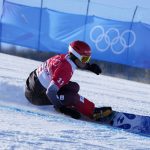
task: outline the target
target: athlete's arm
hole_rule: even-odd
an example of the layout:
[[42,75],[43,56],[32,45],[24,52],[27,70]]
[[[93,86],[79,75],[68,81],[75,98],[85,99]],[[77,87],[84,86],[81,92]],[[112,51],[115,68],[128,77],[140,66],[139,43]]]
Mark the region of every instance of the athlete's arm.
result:
[[59,66],[54,73],[52,77],[52,80],[49,85],[46,92],[47,95],[52,104],[54,105],[56,109],[61,107],[63,105],[59,99],[59,97],[57,97],[57,93],[61,87],[68,83],[70,79],[70,75],[69,77],[68,74],[66,74],[67,67],[63,66]]
[[88,62],[85,68],[85,69],[90,71],[98,75],[101,74],[102,71],[100,67],[96,64],[90,64]]
[[62,105],[60,101],[57,97],[57,93],[59,89],[57,85],[55,84],[53,80],[52,80],[48,88],[47,89],[46,93],[49,99],[56,109],[59,109]]

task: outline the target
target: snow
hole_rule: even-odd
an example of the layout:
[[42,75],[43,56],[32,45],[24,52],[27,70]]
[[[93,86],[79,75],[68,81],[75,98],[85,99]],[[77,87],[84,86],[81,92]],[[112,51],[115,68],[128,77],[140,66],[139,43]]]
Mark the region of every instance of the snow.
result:
[[[145,149],[150,149],[150,141],[149,137],[131,133],[118,129],[114,129],[110,127],[83,120],[76,120],[62,114],[55,112],[52,106],[34,106],[27,101],[24,96],[24,89],[25,81],[31,71],[37,67],[41,62],[31,60],[23,58],[0,53],[0,124],[0,150],[36,150],[34,149],[43,150],[78,150],[85,150],[89,149],[94,150],[110,150]],[[98,106],[112,106],[115,110],[137,114],[146,115],[150,116],[150,85],[106,76],[102,75],[98,76],[92,73],[78,70],[76,70],[72,80],[78,82],[80,85],[80,94],[86,97],[92,101]]]

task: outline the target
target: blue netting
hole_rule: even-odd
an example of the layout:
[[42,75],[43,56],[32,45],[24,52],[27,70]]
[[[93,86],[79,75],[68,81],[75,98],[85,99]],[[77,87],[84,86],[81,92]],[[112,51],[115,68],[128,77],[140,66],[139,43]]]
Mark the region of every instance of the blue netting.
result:
[[93,5],[93,3],[88,4],[89,1],[82,1],[82,10],[85,10],[80,12],[80,7],[79,11],[75,12],[77,5],[70,12],[69,4],[62,9],[64,10],[59,10],[59,6],[57,9],[57,4],[55,1],[55,5],[51,6],[47,0],[43,0],[41,4],[42,8],[26,5],[5,1],[3,9],[3,14],[1,18],[1,42],[4,42],[23,46],[32,48],[43,51],[52,51],[61,53],[65,53],[70,42],[77,39],[87,41],[92,48],[92,57],[95,59],[124,64],[139,67],[146,68],[150,68],[150,25],[147,23],[137,22],[133,22],[133,15],[130,21],[126,21],[103,18],[97,15],[97,12],[91,10],[98,9],[97,5]]

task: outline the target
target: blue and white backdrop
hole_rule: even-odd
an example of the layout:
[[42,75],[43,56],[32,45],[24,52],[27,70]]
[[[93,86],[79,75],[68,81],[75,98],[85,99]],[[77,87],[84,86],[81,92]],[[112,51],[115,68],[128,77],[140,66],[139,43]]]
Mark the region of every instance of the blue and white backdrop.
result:
[[150,68],[150,19],[147,17],[150,13],[150,9],[147,9],[139,7],[124,8],[101,4],[95,0],[79,0],[75,1],[65,0],[29,0],[31,1],[21,0],[6,0],[1,3],[2,12],[0,11],[1,15],[0,26],[0,36],[1,42],[9,43],[32,48],[43,51],[51,51],[61,53],[66,53],[67,51],[68,45],[71,41],[79,39],[88,42],[92,49],[92,58],[97,60],[101,60],[123,64],[143,68]]

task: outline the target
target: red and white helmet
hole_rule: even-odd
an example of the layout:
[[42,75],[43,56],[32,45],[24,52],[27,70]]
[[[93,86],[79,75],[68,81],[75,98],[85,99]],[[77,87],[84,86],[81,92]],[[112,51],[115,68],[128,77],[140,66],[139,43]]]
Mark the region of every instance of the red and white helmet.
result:
[[69,48],[69,53],[71,53],[76,57],[82,62],[84,63],[88,63],[90,61],[91,55],[91,50],[90,46],[86,43],[82,41],[73,41],[75,42],[70,43]]

